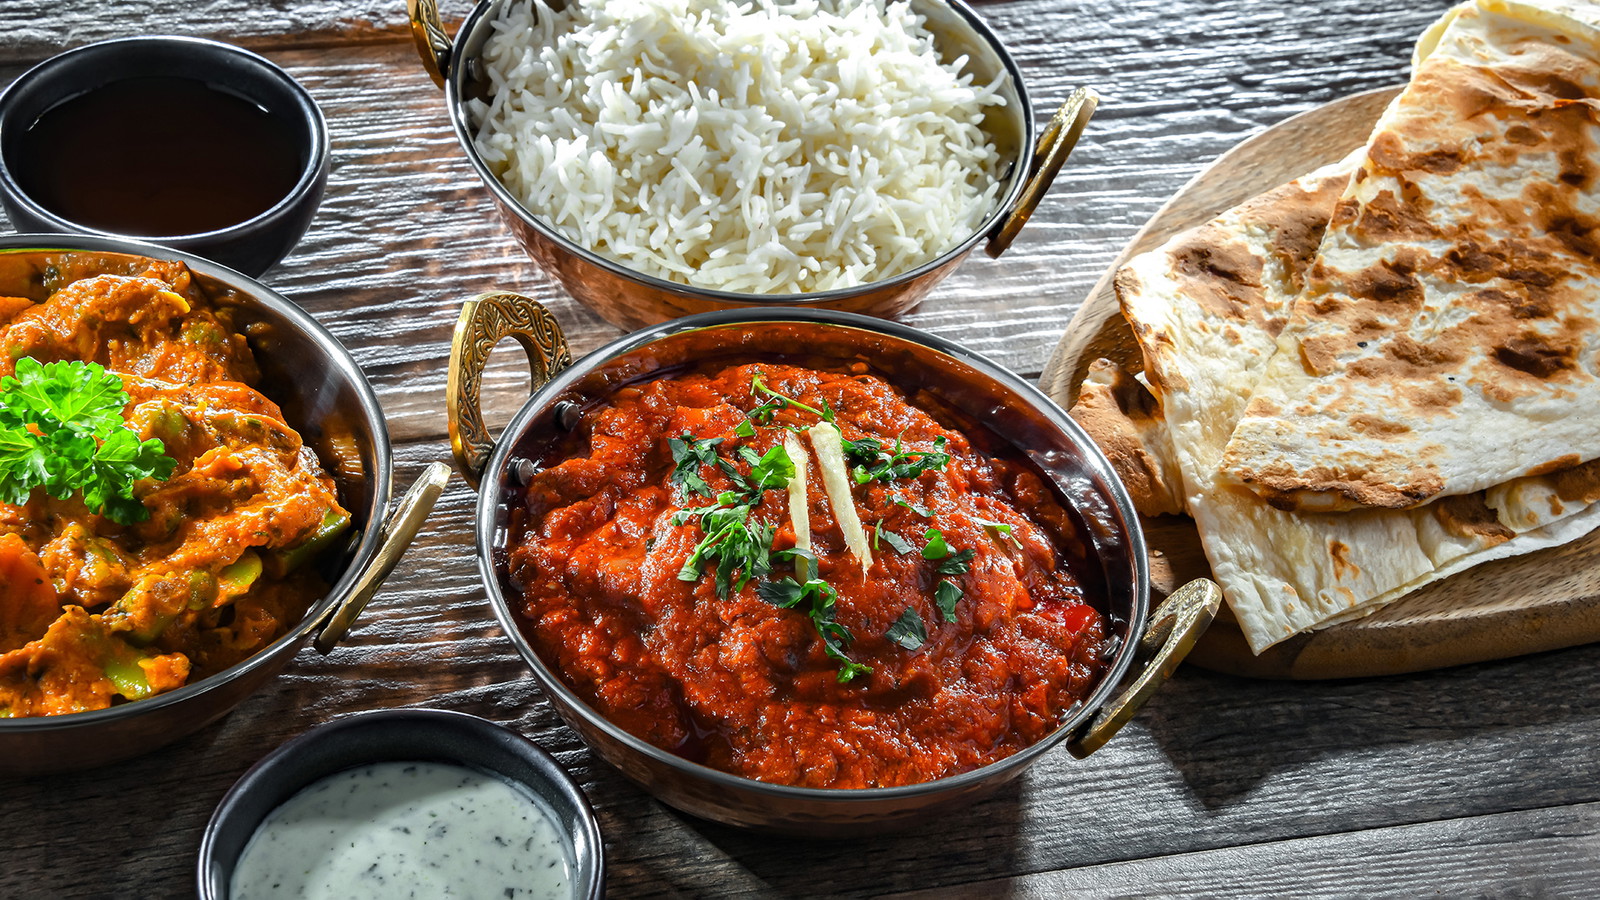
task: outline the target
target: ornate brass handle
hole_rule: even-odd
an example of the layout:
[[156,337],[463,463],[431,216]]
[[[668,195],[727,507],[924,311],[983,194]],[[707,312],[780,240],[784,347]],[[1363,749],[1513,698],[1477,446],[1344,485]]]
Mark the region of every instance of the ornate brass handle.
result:
[[495,345],[508,335],[519,342],[528,355],[533,390],[537,390],[573,361],[561,326],[542,304],[516,293],[498,292],[480,295],[464,304],[453,336],[447,384],[447,417],[452,449],[462,474],[475,488],[494,443],[482,418],[480,399],[483,370]]
[[1080,87],[1073,92],[1057,111],[1041,134],[1029,163],[1026,183],[1016,205],[991,233],[985,250],[991,258],[998,258],[1007,250],[1031,216],[1056,178],[1062,166],[1070,155],[1098,106],[1099,96],[1092,88]]
[[378,548],[372,560],[345,600],[332,613],[314,641],[315,648],[324,655],[331,652],[359,616],[410,545],[450,477],[449,467],[441,462],[432,462],[382,523]]
[[1147,660],[1142,670],[1126,690],[1102,708],[1095,717],[1067,742],[1068,749],[1077,758],[1087,757],[1105,744],[1140,710],[1159,687],[1168,679],[1195,644],[1220,609],[1222,594],[1218,585],[1208,579],[1197,579],[1181,587],[1157,608],[1140,642],[1135,658]]
[[449,59],[451,51],[451,42],[444,29],[438,9],[437,0],[407,0],[407,9],[414,43],[425,69],[438,87],[443,88],[449,68]]

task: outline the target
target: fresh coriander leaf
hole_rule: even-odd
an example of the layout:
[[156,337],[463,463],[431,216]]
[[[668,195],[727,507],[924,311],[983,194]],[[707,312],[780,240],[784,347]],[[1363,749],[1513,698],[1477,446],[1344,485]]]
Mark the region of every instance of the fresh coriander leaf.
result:
[[1021,542],[1014,534],[1014,527],[1010,524],[982,519],[974,516],[974,521],[985,529],[994,540],[1001,542],[1008,540],[1021,547]]
[[927,542],[922,551],[923,558],[931,560],[941,559],[949,555],[951,551],[940,530],[931,526],[926,530],[924,537]]
[[757,588],[758,597],[769,604],[783,608],[791,608],[799,604],[804,596],[802,587],[793,577],[788,577],[775,581],[768,581],[760,583]]
[[700,474],[700,470],[703,466],[716,463],[718,458],[715,449],[724,439],[698,439],[686,432],[680,438],[670,438],[668,444],[675,466],[671,479],[672,483],[681,487],[687,492],[707,497],[713,496],[713,492]]
[[825,581],[816,578],[816,560],[814,555],[797,549],[773,554],[802,558],[808,562],[808,579],[803,583],[787,578],[758,587],[758,594],[769,602],[790,608],[805,608],[822,643],[825,654],[839,665],[837,679],[839,683],[846,683],[858,676],[872,673],[871,667],[851,661],[844,651],[854,639],[849,630],[835,620],[835,610],[838,597],[836,589]]
[[932,518],[932,513],[927,507],[909,502],[897,495],[890,498],[897,505],[910,510],[914,513],[924,518]]
[[760,455],[755,452],[752,448],[746,445],[742,445],[737,448],[737,452],[741,459],[751,466],[757,465],[760,460]]
[[774,446],[753,463],[750,475],[757,491],[784,488],[795,475],[795,465],[784,446],[780,444]]
[[787,405],[783,400],[771,399],[755,407],[747,414],[749,421],[759,424],[770,424],[774,414]]
[[[678,579],[686,581],[696,581],[703,575],[708,562],[721,558],[725,550],[738,546],[745,531],[750,507],[746,505],[732,506],[724,505],[692,511],[701,514],[705,535],[693,550],[678,574]],[[719,582],[719,594],[725,595]]]
[[947,442],[946,436],[940,435],[934,439],[934,449],[930,451],[907,450],[899,437],[890,451],[884,451],[880,443],[872,439],[847,443],[847,455],[858,463],[853,472],[856,483],[863,484],[876,480],[886,482],[898,479],[914,478],[926,471],[941,469],[948,464],[950,457],[941,450]]
[[745,438],[753,438],[756,434],[754,424],[751,420],[747,419],[735,427],[734,435]]
[[752,394],[764,394],[783,404],[812,413],[820,417],[823,421],[831,423],[835,421],[836,414],[823,399],[821,409],[806,404],[782,394],[767,387],[758,373],[752,377]]
[[969,571],[971,562],[976,554],[976,550],[966,549],[942,558],[935,570],[942,575],[956,575],[963,574]]
[[955,607],[963,595],[963,589],[957,584],[949,580],[941,580],[936,587],[934,599],[943,620],[946,624],[955,622]]
[[[747,492],[751,489],[749,483],[732,462],[722,457],[716,457],[716,466],[726,475],[733,484],[736,490],[740,492]],[[739,448],[743,450],[748,448]]]
[[871,674],[872,667],[845,660],[838,671],[837,679],[838,683],[848,683],[856,677]]
[[899,618],[889,628],[885,634],[886,638],[907,650],[917,650],[926,642],[927,634],[925,625],[920,615],[912,607],[907,607]]
[[779,551],[772,554],[773,563],[786,562],[798,559],[805,561],[804,573],[807,580],[816,580],[818,576],[818,559],[812,551],[804,548],[795,547]]
[[904,555],[914,550],[914,545],[903,537],[891,531],[886,530],[882,530],[880,521],[879,528],[882,539],[891,545],[897,554]]

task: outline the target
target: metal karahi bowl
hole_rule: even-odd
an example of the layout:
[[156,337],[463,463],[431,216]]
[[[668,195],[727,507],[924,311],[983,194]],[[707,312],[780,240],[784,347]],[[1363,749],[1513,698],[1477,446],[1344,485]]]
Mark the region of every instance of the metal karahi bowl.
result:
[[692,286],[641,273],[574,242],[524,206],[503,185],[476,150],[467,100],[487,95],[487,82],[478,59],[506,0],[482,0],[468,16],[451,42],[440,21],[436,0],[407,0],[414,39],[425,68],[445,92],[447,108],[460,145],[494,200],[502,218],[532,258],[580,302],[611,323],[624,328],[636,328],[687,315],[732,308],[788,306],[842,310],[892,318],[912,308],[961,263],[980,241],[987,240],[986,253],[996,258],[1008,248],[1047,191],[1094,112],[1099,98],[1091,89],[1079,88],[1063,103],[1036,140],[1033,109],[1018,65],[980,16],[961,0],[908,0],[912,10],[924,17],[946,61],[965,55],[977,84],[1005,75],[999,90],[1007,104],[986,114],[983,127],[1000,154],[1000,187],[993,207],[980,226],[939,255],[902,274],[853,287],[799,294],[771,295],[732,292]]
[[[1091,753],[1120,728],[1174,669],[1216,612],[1222,596],[1214,584],[1200,580],[1176,592],[1152,614],[1144,538],[1130,500],[1103,454],[1061,409],[1024,380],[960,346],[905,326],[849,313],[788,308],[711,313],[655,326],[622,337],[573,364],[558,324],[535,302],[513,294],[487,294],[467,303],[458,324],[449,380],[450,432],[462,471],[479,483],[476,526],[480,570],[497,617],[560,715],[595,752],[668,804],[691,814],[741,827],[820,836],[839,836],[908,824],[932,810],[970,803],[1015,777],[1038,758],[1063,742],[1079,757]],[[863,363],[892,384],[908,385],[983,426],[1026,456],[1081,520],[1107,592],[1098,603],[1117,639],[1107,673],[1048,737],[1009,757],[969,772],[914,785],[867,789],[821,789],[770,784],[705,767],[653,746],[613,724],[586,703],[535,650],[516,611],[519,595],[507,572],[508,520],[528,444],[573,426],[574,414],[602,402],[619,389],[696,363],[724,359],[735,361],[803,359],[803,364]],[[495,443],[483,427],[477,396],[483,365],[490,350],[504,337],[516,338],[529,352],[536,390]]]
[[383,411],[359,366],[339,341],[290,300],[248,277],[192,255],[137,242],[85,236],[25,234],[0,237],[0,294],[24,295],[52,256],[84,253],[107,259],[108,266],[132,256],[184,261],[215,304],[231,306],[263,373],[262,387],[322,459],[352,515],[352,531],[343,549],[330,548],[319,562],[330,587],[295,627],[253,656],[224,671],[154,697],[99,710],[56,716],[0,719],[0,777],[85,769],[131,758],[170,743],[223,716],[283,668],[313,634],[319,651],[330,652],[406,549],[449,474],[441,462],[421,477],[393,514],[388,514],[393,464]]

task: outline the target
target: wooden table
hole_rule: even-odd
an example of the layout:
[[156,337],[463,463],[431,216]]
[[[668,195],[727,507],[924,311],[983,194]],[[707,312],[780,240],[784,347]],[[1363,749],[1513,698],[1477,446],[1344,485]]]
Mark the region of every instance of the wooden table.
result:
[[[837,844],[760,837],[688,818],[662,806],[593,756],[552,712],[492,617],[477,577],[468,525],[475,497],[459,479],[345,646],[326,659],[307,649],[285,673],[223,721],[144,759],[76,775],[0,782],[0,897],[159,897],[192,894],[197,847],[205,820],[230,784],[267,750],[319,723],[356,710],[417,705],[466,711],[511,725],[552,751],[582,784],[600,814],[613,896],[1108,895],[1575,895],[1600,891],[1600,645],[1421,675],[1339,683],[1260,683],[1185,669],[1115,741],[1087,762],[1057,752],[986,803],[899,835]],[[350,347],[380,394],[397,447],[399,486],[448,452],[442,411],[448,338],[461,298],[497,286],[545,300],[582,354],[616,335],[536,270],[498,221],[451,134],[440,94],[423,74],[405,31],[402,0],[211,0],[205,4],[99,0],[5,0],[0,31],[0,84],[66,46],[146,31],[214,36],[260,50],[302,79],[323,106],[334,135],[334,165],[326,199],[306,241],[263,280],[300,302]],[[977,4],[1020,61],[1042,115],[1079,83],[1098,87],[1106,99],[1083,143],[1024,235],[1000,262],[975,257],[907,320],[1035,377],[1087,289],[1137,227],[1198,168],[1245,135],[1317,103],[1404,79],[1412,40],[1445,5],[1443,0],[1010,0]],[[499,354],[489,373],[490,415],[504,421],[525,396],[526,375],[516,352]],[[467,7],[455,0],[444,11],[457,22]]]

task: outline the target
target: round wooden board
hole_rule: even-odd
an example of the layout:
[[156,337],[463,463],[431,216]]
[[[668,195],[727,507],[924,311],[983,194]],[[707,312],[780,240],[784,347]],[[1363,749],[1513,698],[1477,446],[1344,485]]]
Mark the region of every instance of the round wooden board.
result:
[[[1293,637],[1255,656],[1226,608],[1187,659],[1205,668],[1252,677],[1306,679],[1361,677],[1411,672],[1521,655],[1600,640],[1600,530],[1574,543],[1477,567],[1421,589],[1366,618]],[[1339,159],[1362,145],[1382,110],[1401,88],[1397,86],[1357,94],[1297,115],[1237,145],[1196,176],[1150,219],[1096,284],[1073,319],[1041,376],[1041,388],[1069,409],[1090,362],[1103,356],[1134,372],[1143,370],[1141,353],[1119,309],[1112,283],[1114,274],[1129,258],[1258,194]],[[1193,523],[1186,516],[1145,520],[1155,590],[1163,595],[1189,579],[1210,574]]]

